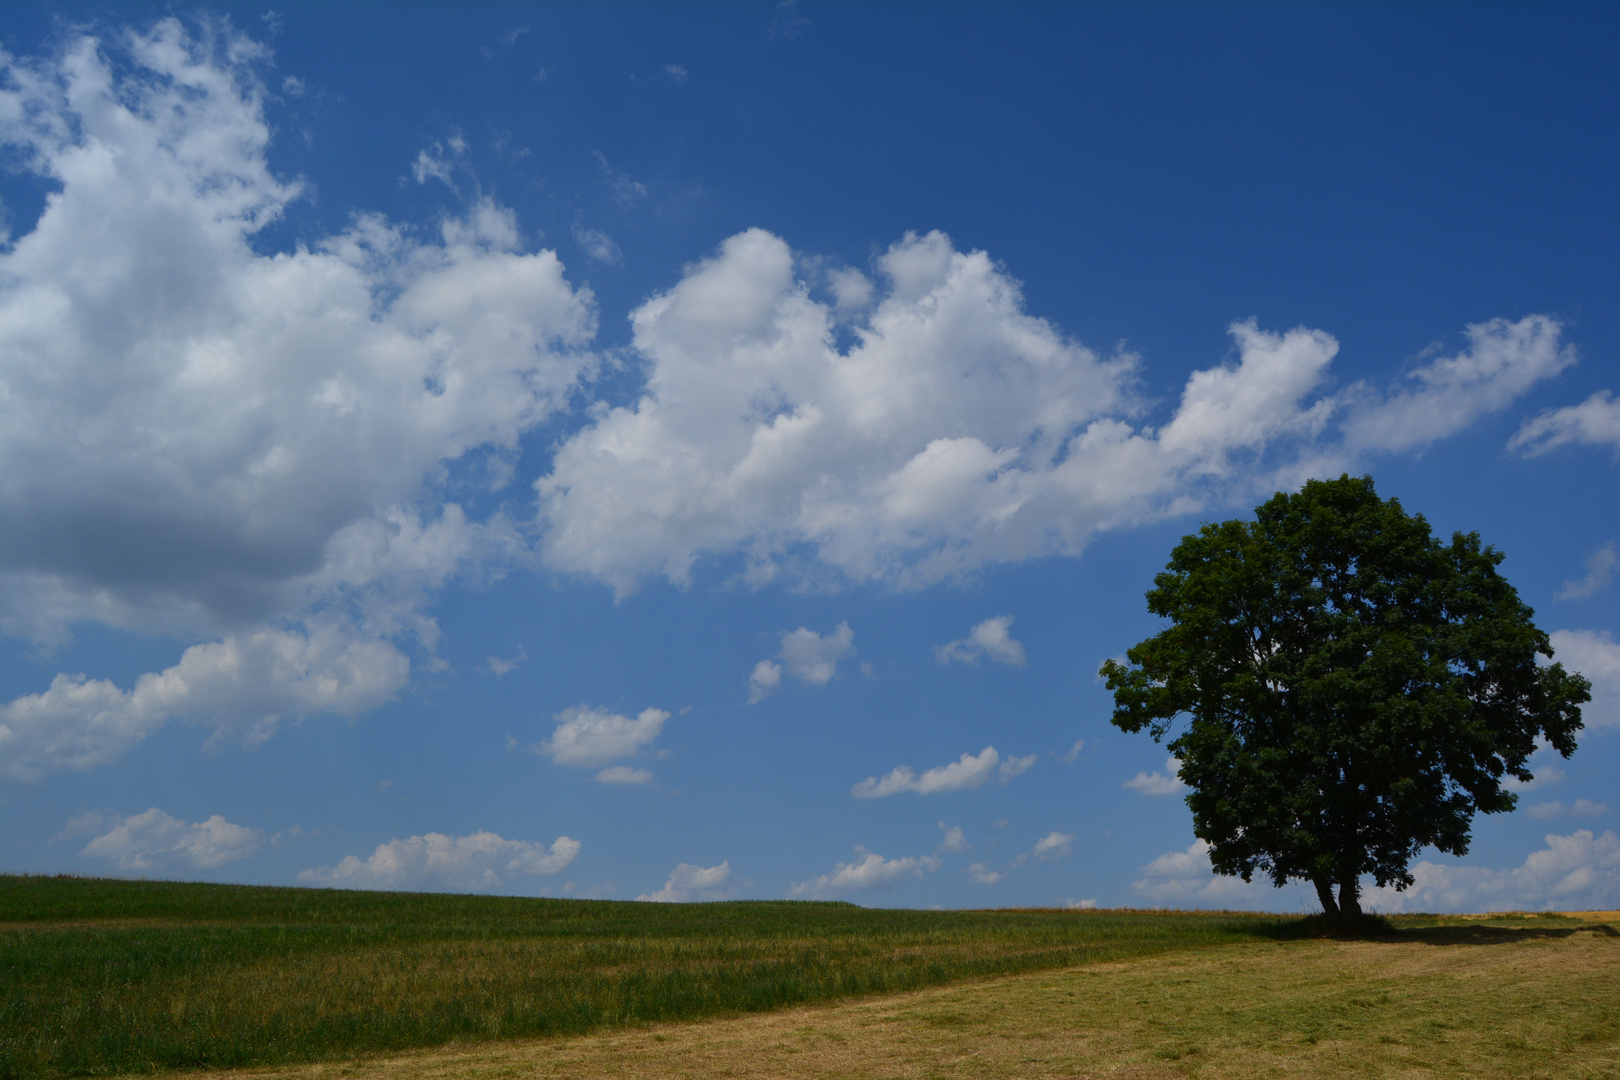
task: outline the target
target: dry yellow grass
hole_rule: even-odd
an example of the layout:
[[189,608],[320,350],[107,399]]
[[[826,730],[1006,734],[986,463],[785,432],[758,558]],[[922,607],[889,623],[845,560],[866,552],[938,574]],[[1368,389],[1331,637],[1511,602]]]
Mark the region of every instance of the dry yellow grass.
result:
[[510,1078],[804,1078],[1065,1077],[1168,1078],[1357,1077],[1620,1078],[1620,938],[1606,920],[1593,919],[1587,929],[1446,928],[1416,941],[1311,941],[1234,945],[761,1015],[580,1037],[500,1043],[226,1075],[284,1080],[506,1080]]

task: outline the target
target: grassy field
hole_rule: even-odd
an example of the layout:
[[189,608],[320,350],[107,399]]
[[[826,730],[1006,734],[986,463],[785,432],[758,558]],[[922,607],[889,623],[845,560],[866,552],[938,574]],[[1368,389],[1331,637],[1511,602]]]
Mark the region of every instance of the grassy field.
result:
[[460,1042],[569,1034],[744,1013],[1232,943],[1276,940],[1289,926],[1267,916],[1055,911],[945,912],[871,910],[835,903],[757,902],[681,905],[354,892],[0,875],[0,1077],[44,1077],[308,1062]]
[[1566,919],[1508,920],[1440,928],[1407,927],[1387,940],[1352,941],[1309,939],[1180,951],[704,1023],[656,1025],[584,1036],[488,1043],[228,1075],[231,1080],[561,1080],[764,1077],[779,1080],[934,1080],[1049,1080],[1108,1077],[1117,1080],[1336,1080],[1344,1078],[1519,1080],[1613,1080],[1620,1075],[1620,943],[1611,929]]

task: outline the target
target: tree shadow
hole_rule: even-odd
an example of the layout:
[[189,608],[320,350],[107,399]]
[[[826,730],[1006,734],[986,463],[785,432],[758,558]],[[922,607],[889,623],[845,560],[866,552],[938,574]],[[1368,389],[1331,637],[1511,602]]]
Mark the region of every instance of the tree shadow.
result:
[[1620,930],[1608,923],[1509,926],[1475,921],[1423,926],[1401,926],[1382,916],[1370,914],[1348,919],[1316,915],[1274,924],[1265,931],[1267,936],[1279,941],[1304,940],[1337,940],[1436,945],[1497,945],[1536,940],[1565,939],[1584,933],[1620,939]]

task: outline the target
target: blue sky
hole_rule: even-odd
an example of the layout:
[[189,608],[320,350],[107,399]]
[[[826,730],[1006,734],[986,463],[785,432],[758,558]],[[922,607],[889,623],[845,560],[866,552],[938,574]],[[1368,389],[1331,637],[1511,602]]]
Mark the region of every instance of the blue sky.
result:
[[1620,662],[1615,485],[1620,446],[1620,141],[1613,6],[822,5],[746,5],[7,6],[0,104],[0,866],[9,870],[657,899],[805,896],[900,906],[1149,905],[1310,908],[1306,892],[1212,878],[1163,748],[1112,729],[1097,666],[1158,629],[1142,598],[1179,536],[1313,477],[1364,472],[1441,531],[1479,530],[1568,663],[1596,687],[1576,756],[1541,756],[1516,813],[1478,820],[1468,857],[1421,856],[1414,890],[1368,898],[1383,910],[1620,905]]

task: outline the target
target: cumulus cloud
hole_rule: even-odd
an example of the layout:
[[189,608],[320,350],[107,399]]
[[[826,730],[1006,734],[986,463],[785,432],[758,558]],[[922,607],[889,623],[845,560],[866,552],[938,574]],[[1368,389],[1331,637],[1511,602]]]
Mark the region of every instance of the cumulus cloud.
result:
[[[633,756],[643,746],[657,737],[671,713],[657,708],[645,708],[635,719],[582,704],[564,710],[556,716],[557,726],[552,735],[537,747],[538,752],[551,757],[556,764],[584,767],[598,767],[615,759]],[[639,782],[620,779],[607,779],[607,782]],[[614,774],[625,778],[629,773]]]
[[105,680],[59,673],[47,690],[0,704],[0,777],[29,782],[54,771],[86,769],[113,761],[133,744],[174,718],[216,727],[216,736],[238,735],[251,745],[271,736],[280,724],[321,712],[353,717],[392,698],[403,688],[409,673],[409,660],[389,643],[357,635],[342,624],[319,624],[308,632],[264,630],[186,649],[179,663],[161,672],[143,674],[128,692]]
[[972,628],[969,635],[936,648],[936,657],[941,664],[957,661],[975,665],[983,658],[1016,667],[1025,667],[1026,659],[1022,643],[1011,637],[1009,629],[1014,617],[1007,615],[988,619]]
[[141,814],[123,818],[113,815],[102,822],[112,826],[108,831],[93,838],[81,852],[83,856],[107,860],[120,870],[145,873],[211,869],[247,857],[257,851],[265,838],[261,831],[233,824],[217,814],[195,825],[178,819],[154,807]]
[[1245,883],[1241,878],[1214,874],[1209,857],[1209,844],[1198,839],[1185,850],[1163,854],[1142,868],[1142,877],[1132,883],[1133,892],[1159,905],[1197,907],[1275,907],[1280,897],[1303,897],[1303,892],[1293,883],[1280,890],[1260,880]]
[[970,852],[973,848],[966,839],[961,826],[955,826],[947,827],[942,820],[938,826],[945,834],[939,846],[940,851],[957,854]]
[[[479,561],[504,565],[523,547],[516,529],[500,515],[476,522],[442,495],[446,468],[504,483],[523,433],[564,407],[591,367],[596,315],[590,293],[571,289],[554,252],[524,253],[512,211],[481,198],[428,234],[361,213],[346,230],[278,253],[256,250],[257,237],[303,189],[268,168],[262,48],[220,23],[195,36],[173,17],[109,41],[74,35],[48,58],[0,57],[0,138],[14,163],[53,187],[41,213],[0,257],[0,632],[58,642],[79,619],[190,638],[224,637],[178,665],[272,640],[295,650],[327,633],[302,621],[314,610],[348,609],[354,634],[370,634],[376,647],[366,701],[386,700],[401,683],[400,660],[383,640],[406,632],[431,648],[435,627],[415,613],[428,592]],[[10,773],[106,760],[162,721],[141,692],[65,675],[49,691],[12,701],[6,723],[34,765],[5,758]],[[108,743],[42,751],[14,719],[82,704],[58,715],[64,744],[96,729],[113,733]],[[264,714],[321,710],[319,688],[272,688]],[[421,180],[447,173],[459,150],[451,143],[418,161]],[[369,707],[336,690],[339,711]]]
[[[1427,361],[1387,395],[1361,385],[1325,392],[1338,342],[1318,330],[1265,331],[1252,321],[1234,323],[1235,363],[1193,373],[1167,423],[1140,424],[1145,407],[1132,393],[1139,366],[1133,356],[1101,357],[1025,311],[1020,286],[984,252],[959,253],[943,233],[909,234],[876,260],[879,281],[868,295],[837,278],[834,303],[818,300],[784,240],[756,228],[735,237],[633,313],[633,346],[649,366],[645,392],[637,402],[603,411],[559,448],[551,473],[537,481],[543,558],[552,568],[594,576],[626,594],[651,574],[685,584],[702,558],[734,566],[742,581],[873,582],[909,589],[967,575],[988,564],[1047,555],[1078,555],[1093,535],[1258,495],[1354,465],[1369,454],[1410,450],[1462,427],[1573,361],[1556,322],[1541,316],[1471,325],[1463,351]],[[852,326],[854,342],[841,351],[834,329]]]
[[1585,560],[1586,574],[1580,581],[1565,581],[1562,588],[1554,595],[1556,600],[1576,600],[1589,598],[1609,585],[1616,565],[1620,560],[1620,551],[1613,540],[1594,552]]
[[1072,854],[1072,843],[1075,838],[1074,834],[1066,834],[1056,831],[1052,831],[1036,843],[1030,854],[1036,861],[1047,861]]
[[481,831],[460,838],[434,833],[381,843],[365,862],[350,854],[334,867],[302,870],[297,879],[305,883],[352,889],[444,889],[454,891],[481,891],[503,887],[519,877],[556,874],[571,864],[581,849],[580,843],[566,836],[558,837],[549,848],[541,843],[505,839],[494,833]]
[[1004,872],[992,870],[986,863],[976,862],[968,866],[966,872],[975,883],[983,885],[994,885],[1005,879],[1006,875]]
[[784,669],[800,681],[813,685],[824,685],[836,675],[838,662],[854,653],[852,628],[844,621],[825,637],[804,627],[782,634],[780,653],[781,664],[768,660],[759,661],[750,676],[750,703],[756,703],[780,687]]
[[1556,909],[1609,909],[1620,905],[1620,838],[1611,830],[1599,836],[1584,828],[1566,836],[1547,834],[1544,848],[1531,853],[1521,866],[1508,870],[1496,870],[1459,863],[1436,863],[1424,859],[1410,868],[1415,884],[1404,891],[1374,888],[1366,890],[1363,906],[1384,912],[1419,911],[1474,911]]
[[1559,447],[1572,444],[1610,447],[1620,452],[1620,400],[1614,400],[1610,391],[1604,390],[1594,394],[1581,404],[1544,412],[1524,423],[1508,444],[1508,448],[1528,457],[1540,455]]
[[795,883],[789,892],[792,897],[814,897],[833,896],[845,893],[884,890],[907,878],[920,878],[924,873],[937,871],[943,863],[937,856],[927,856],[886,859],[861,847],[856,847],[859,860],[849,863],[840,863],[833,872],[804,882]]
[[1173,795],[1186,790],[1186,786],[1180,779],[1179,774],[1181,762],[1172,755],[1167,761],[1164,773],[1139,771],[1134,778],[1125,781],[1122,786],[1146,795],[1155,797]]
[[1620,646],[1607,631],[1559,630],[1548,635],[1557,659],[1569,670],[1578,671],[1592,683],[1592,700],[1582,708],[1583,721],[1590,730],[1620,727]]
[[919,776],[907,765],[898,766],[882,778],[869,777],[853,786],[851,793],[854,798],[864,799],[879,798],[909,791],[921,795],[967,788],[976,788],[996,776],[1004,783],[1025,771],[1035,763],[1036,755],[1003,759],[993,747],[987,747],[977,755],[964,752],[958,761],[927,770]]
[[655,892],[638,896],[637,901],[681,903],[726,900],[735,895],[729,861],[724,861],[719,865],[705,868],[685,863],[678,864],[662,888]]

